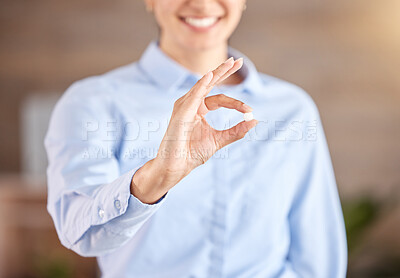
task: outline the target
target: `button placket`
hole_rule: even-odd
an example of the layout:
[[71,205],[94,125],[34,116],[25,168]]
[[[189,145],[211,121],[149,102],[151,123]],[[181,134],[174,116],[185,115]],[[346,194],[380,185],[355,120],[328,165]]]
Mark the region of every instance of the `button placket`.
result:
[[[210,253],[209,277],[222,277],[224,270],[224,254],[226,250],[227,223],[227,214],[228,206],[227,201],[229,194],[229,187],[228,185],[229,179],[227,175],[227,162],[225,158],[214,159],[215,167],[215,173],[214,171],[216,185],[214,189],[215,194],[214,196],[213,209],[210,222],[211,222],[210,239],[212,246]],[[218,118],[216,124],[222,126],[226,124],[222,119]]]

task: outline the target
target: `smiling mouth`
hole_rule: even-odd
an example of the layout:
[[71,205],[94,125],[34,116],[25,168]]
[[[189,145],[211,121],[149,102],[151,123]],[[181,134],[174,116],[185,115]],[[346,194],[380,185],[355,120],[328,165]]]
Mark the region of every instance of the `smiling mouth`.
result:
[[220,19],[220,17],[217,17],[213,16],[211,17],[180,17],[180,20],[192,27],[197,28],[203,29],[208,28],[216,24]]

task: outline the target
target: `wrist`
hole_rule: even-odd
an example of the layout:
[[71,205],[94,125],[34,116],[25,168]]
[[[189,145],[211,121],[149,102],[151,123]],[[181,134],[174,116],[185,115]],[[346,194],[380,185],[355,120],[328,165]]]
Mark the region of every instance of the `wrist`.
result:
[[141,202],[149,204],[153,204],[158,202],[168,191],[172,187],[177,183],[172,182],[163,171],[163,167],[158,162],[155,158],[146,163],[140,168],[136,172],[132,177],[131,186],[131,194],[138,198]]

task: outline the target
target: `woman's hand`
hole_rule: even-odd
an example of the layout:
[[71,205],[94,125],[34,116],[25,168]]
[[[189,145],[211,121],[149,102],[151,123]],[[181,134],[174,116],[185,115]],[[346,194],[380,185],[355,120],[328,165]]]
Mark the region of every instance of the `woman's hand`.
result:
[[250,107],[240,101],[222,94],[206,97],[214,85],[218,84],[242,67],[243,59],[234,60],[230,58],[213,71],[206,74],[184,95],[175,102],[171,118],[165,135],[160,145],[156,158],[148,162],[136,172],[132,180],[131,193],[144,202],[154,203],[195,168],[204,163],[217,151],[223,147],[244,137],[247,132],[257,124],[257,120],[243,121],[231,128],[223,131],[216,130],[209,125],[204,117],[209,111],[224,107],[237,110],[244,113],[253,111]]

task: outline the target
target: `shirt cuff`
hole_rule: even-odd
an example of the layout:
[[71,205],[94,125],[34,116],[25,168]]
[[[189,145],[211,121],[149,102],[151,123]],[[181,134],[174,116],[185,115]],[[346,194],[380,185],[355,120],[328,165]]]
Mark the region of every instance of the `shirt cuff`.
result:
[[95,198],[92,210],[92,218],[91,225],[100,225],[126,213],[129,207],[130,215],[134,214],[135,215],[147,214],[157,209],[162,204],[165,199],[166,194],[162,197],[154,204],[147,204],[142,202],[130,192],[132,178],[135,173],[141,166],[139,166],[127,172],[112,182],[101,187]]
[[96,196],[92,214],[93,216],[92,225],[99,225],[106,224],[107,229],[116,234],[125,234],[128,236],[136,231],[146,220],[152,216],[165,201],[168,194],[168,192],[154,204],[147,204],[142,202],[130,192],[132,178],[135,173],[140,167],[134,169],[121,176],[113,182],[102,188]]

